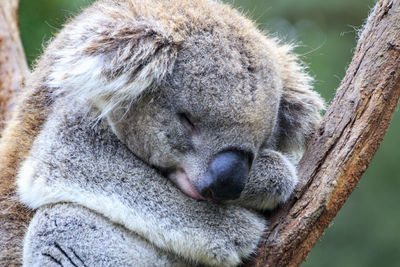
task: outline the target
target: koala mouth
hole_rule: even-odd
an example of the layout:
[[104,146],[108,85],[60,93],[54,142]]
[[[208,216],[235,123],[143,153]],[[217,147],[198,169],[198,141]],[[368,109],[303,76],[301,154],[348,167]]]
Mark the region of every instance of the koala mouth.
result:
[[169,174],[169,177],[182,192],[191,197],[198,200],[205,200],[197,191],[184,170],[182,168],[178,168],[173,172]]

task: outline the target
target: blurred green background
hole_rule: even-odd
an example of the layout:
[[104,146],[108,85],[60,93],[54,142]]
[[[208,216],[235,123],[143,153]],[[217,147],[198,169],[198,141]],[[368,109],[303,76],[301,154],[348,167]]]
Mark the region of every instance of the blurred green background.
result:
[[[400,266],[400,149],[400,115],[397,109],[384,141],[359,185],[323,237],[312,251],[302,267],[323,266],[363,266]],[[363,22],[374,5],[373,0],[341,0],[331,1],[309,0],[283,0],[255,1],[235,0],[230,2],[259,23],[259,27],[279,36],[286,41],[294,41],[299,45],[297,51],[308,65],[311,73],[315,78],[315,87],[327,101],[331,101],[350,61],[356,42],[356,38]],[[60,28],[62,23],[91,1],[79,0],[21,0],[20,13],[20,24],[23,43],[30,64],[40,53],[47,40]]]

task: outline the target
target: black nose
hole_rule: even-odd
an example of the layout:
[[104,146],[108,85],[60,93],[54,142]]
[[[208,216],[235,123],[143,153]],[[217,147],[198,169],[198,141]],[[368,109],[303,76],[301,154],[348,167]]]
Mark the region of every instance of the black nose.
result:
[[251,159],[249,153],[238,150],[234,150],[221,153],[216,156],[211,163],[204,179],[198,189],[202,197],[209,200],[231,200],[239,198],[247,182]]

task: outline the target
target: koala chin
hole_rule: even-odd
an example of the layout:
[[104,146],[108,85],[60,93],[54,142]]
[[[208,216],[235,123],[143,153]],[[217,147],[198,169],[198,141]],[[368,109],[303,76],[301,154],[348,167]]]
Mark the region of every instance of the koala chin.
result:
[[37,126],[30,133],[32,143],[16,176],[20,201],[36,212],[27,230],[23,244],[23,266],[235,266],[253,254],[268,223],[257,212],[275,207],[289,198],[297,184],[296,165],[310,136],[319,123],[324,102],[311,86],[311,79],[289,46],[259,31],[253,23],[228,5],[217,1],[202,0],[99,0],[64,26],[44,52],[27,84],[27,92],[19,105],[15,121],[5,133],[5,138],[26,125]]

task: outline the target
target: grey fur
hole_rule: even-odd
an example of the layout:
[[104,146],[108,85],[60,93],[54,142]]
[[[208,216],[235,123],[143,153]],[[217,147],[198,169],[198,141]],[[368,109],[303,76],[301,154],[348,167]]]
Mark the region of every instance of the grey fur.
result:
[[[86,115],[85,108],[82,104],[71,103],[66,108],[63,100],[54,106],[56,111],[51,114],[41,133],[36,140],[27,161],[35,164],[33,176],[36,183],[40,182],[40,195],[28,196],[34,198],[35,203],[22,195],[22,200],[32,205],[42,206],[51,203],[73,202],[83,205],[136,232],[157,246],[192,260],[215,265],[230,265],[244,256],[254,250],[263,231],[265,223],[263,219],[252,212],[234,205],[221,205],[199,201],[189,198],[172,185],[170,181],[138,159],[116,138],[106,125],[101,123],[93,127],[91,123],[94,118]],[[29,249],[31,242],[48,242],[32,226],[27,238],[24,262],[40,262],[49,258]],[[148,225],[150,234],[142,229],[141,225],[130,225],[131,219],[140,215]],[[86,199],[94,196],[110,199],[111,204],[101,203],[97,206],[87,203]],[[69,240],[67,244],[72,244],[74,231],[70,230],[64,232],[64,237],[59,239],[62,244],[64,238]],[[75,243],[81,243],[81,234],[85,233],[83,225],[75,237]],[[133,216],[126,214],[115,214],[123,207],[132,212]],[[108,248],[98,247],[91,252],[94,256]],[[89,262],[87,266],[100,266],[101,262]],[[44,212],[34,215],[42,221]],[[143,257],[143,264],[149,259]],[[123,243],[119,249],[125,250]],[[138,253],[135,258],[142,258]],[[84,225],[89,223],[82,219]],[[77,195],[84,197],[78,200]],[[132,263],[140,260],[132,259]],[[35,190],[33,185],[29,190]],[[103,229],[110,229],[108,225]],[[136,238],[133,233],[131,239]]]
[[[267,223],[254,210],[272,209],[289,198],[297,183],[294,163],[289,160],[301,154],[310,135],[319,122],[323,101],[311,88],[309,77],[291,52],[291,48],[261,34],[251,22],[229,7],[216,1],[194,0],[170,1],[164,0],[126,1],[104,0],[94,4],[66,26],[45,53],[36,71],[54,103],[49,116],[20,171],[18,182],[21,200],[32,208],[39,209],[29,228],[24,244],[24,264],[55,264],[64,261],[91,266],[143,265],[148,266],[199,264],[222,266],[235,266],[254,251]],[[213,203],[192,199],[181,192],[170,180],[175,181],[177,169],[183,170],[194,187],[203,180],[209,164],[215,155],[230,148],[247,150],[255,156],[246,187],[239,199],[223,203]],[[180,121],[180,113],[188,116],[193,124],[189,127]],[[168,178],[161,175],[166,170],[170,170]],[[104,235],[112,235],[108,241]]]
[[141,237],[121,226],[113,223],[109,220],[98,214],[79,205],[71,204],[57,204],[53,205],[44,206],[38,210],[34,218],[31,222],[25,240],[25,252],[24,265],[33,267],[52,266],[183,266],[189,266],[187,262],[171,253],[168,253],[153,246]]

